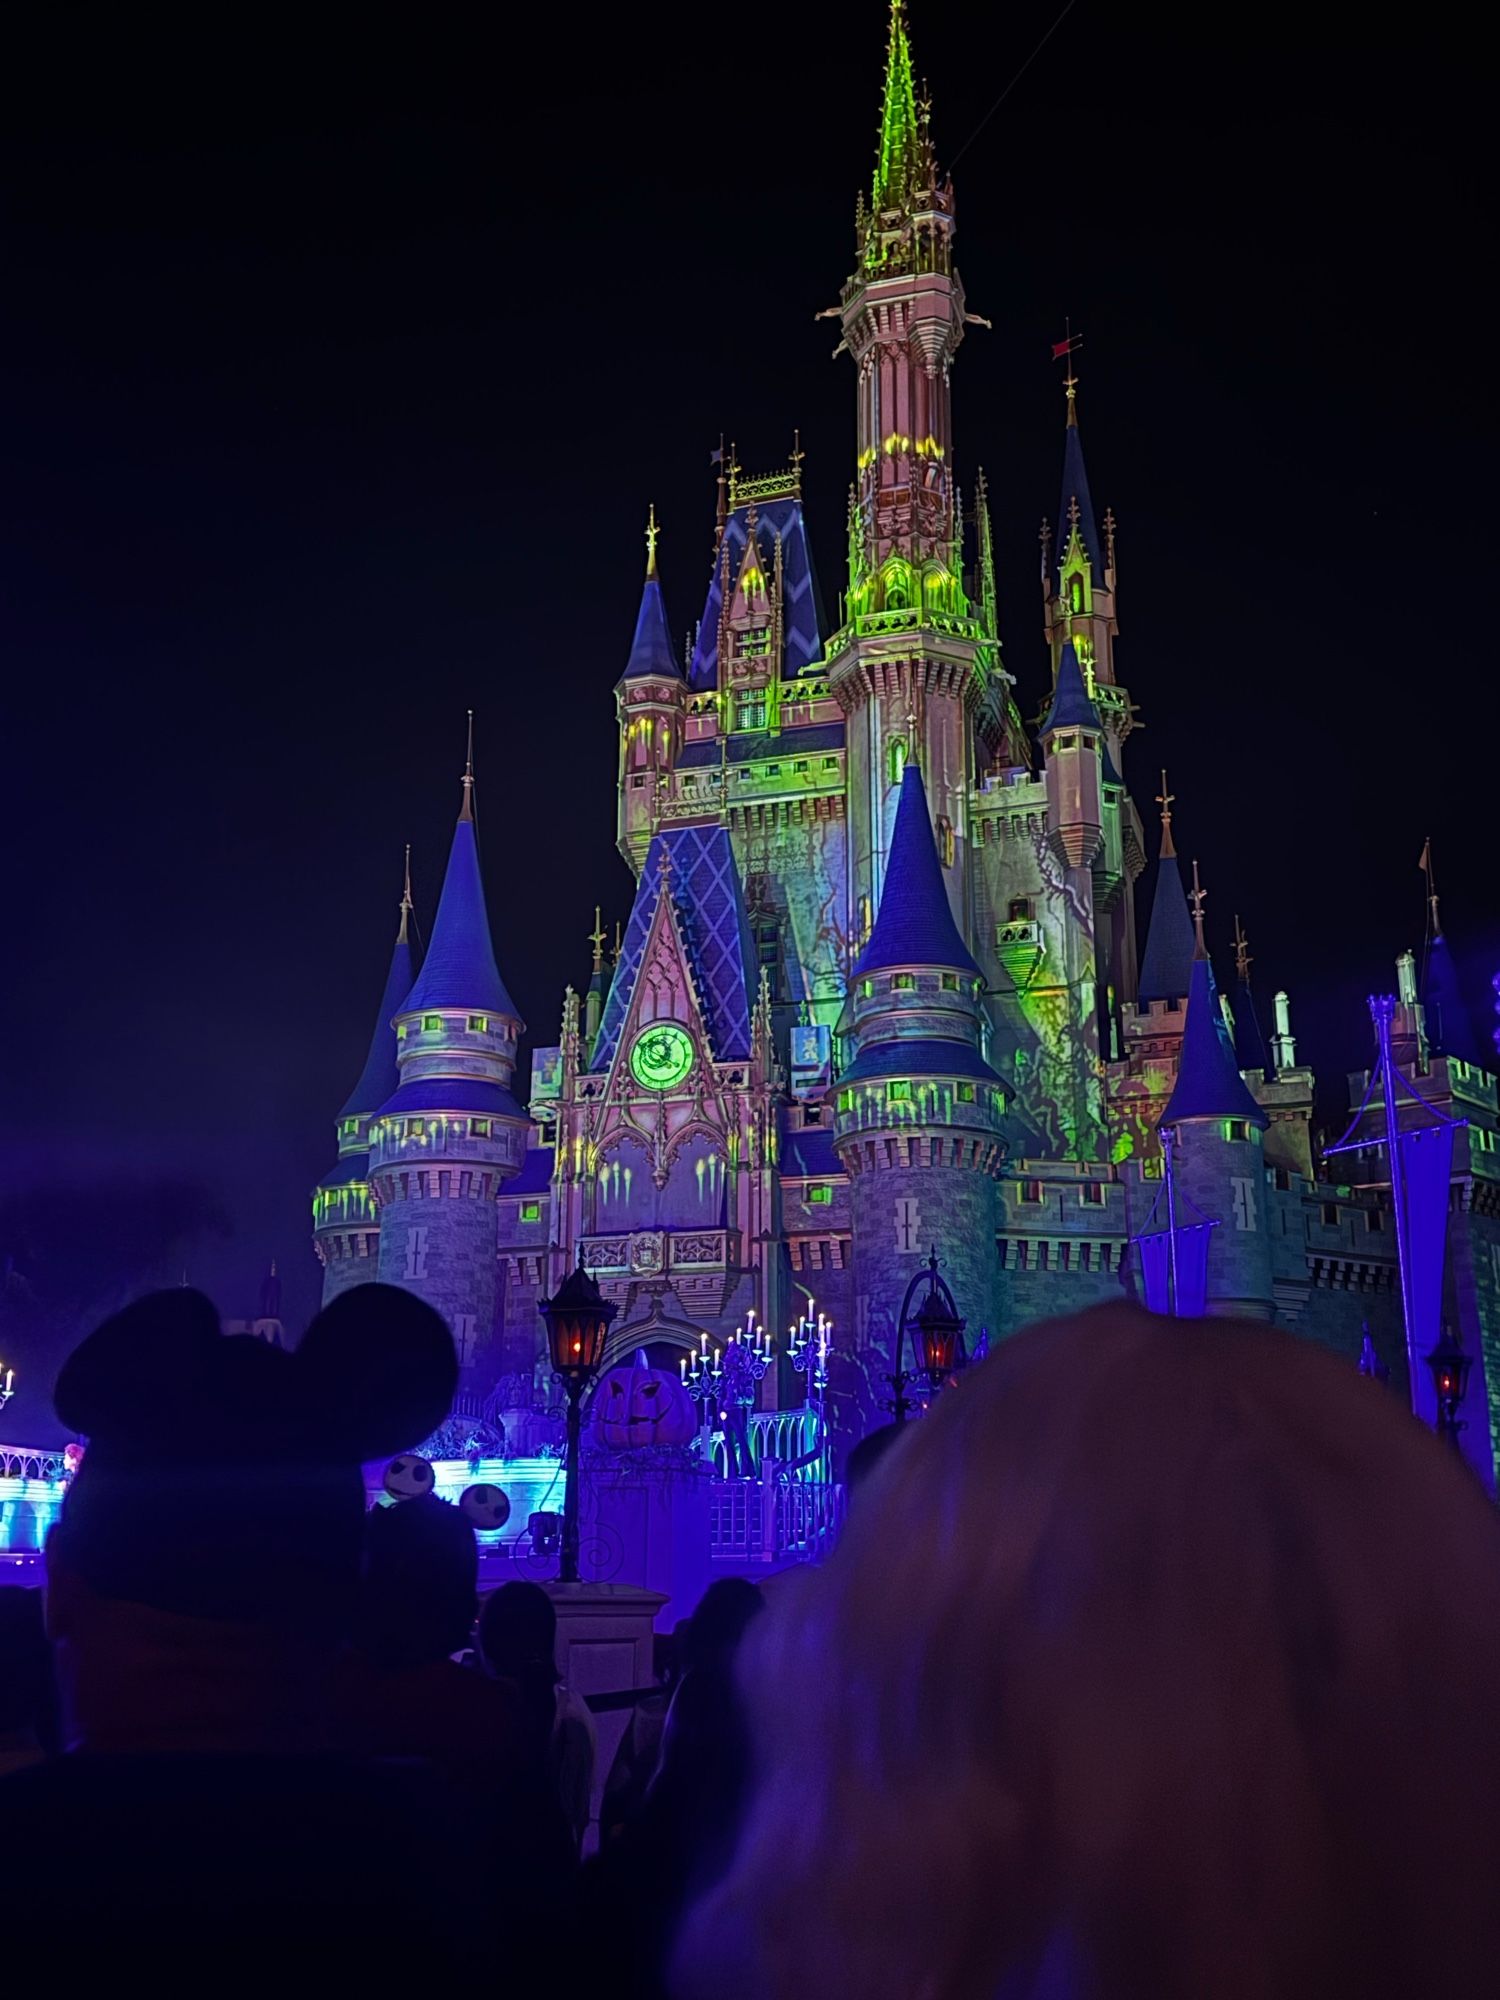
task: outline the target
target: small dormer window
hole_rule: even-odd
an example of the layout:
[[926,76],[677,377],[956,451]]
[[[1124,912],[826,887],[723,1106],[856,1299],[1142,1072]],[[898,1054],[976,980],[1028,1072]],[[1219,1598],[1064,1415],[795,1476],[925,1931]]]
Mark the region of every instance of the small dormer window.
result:
[[1055,748],[1059,751],[1071,751],[1077,748],[1077,736],[1075,732],[1059,733],[1055,739]]
[[1083,615],[1083,585],[1081,575],[1075,572],[1070,582],[1070,594],[1071,608],[1073,615]]
[[520,1221],[524,1223],[535,1223],[541,1220],[541,1203],[535,1200],[521,1202],[519,1211]]
[[976,1094],[974,1083],[961,1083],[956,1086],[956,1093],[957,1101],[961,1103],[974,1103]]
[[409,1138],[426,1136],[426,1119],[418,1117],[406,1120],[405,1135]]
[[825,1183],[817,1183],[808,1185],[806,1196],[807,1204],[812,1205],[830,1205],[832,1200],[832,1189],[830,1185]]
[[911,1097],[911,1085],[909,1080],[891,1080],[887,1086],[887,1095],[888,1101],[895,1102],[909,1101]]
[[423,1032],[436,1032],[442,1029],[442,1019],[440,1015],[431,1014],[423,1016],[422,1023]]
[[486,1139],[490,1137],[491,1131],[491,1121],[487,1118],[476,1118],[471,1121],[470,1129],[471,1136],[477,1139]]
[[840,1092],[838,1098],[838,1109],[840,1113],[848,1113],[853,1109],[854,1093],[852,1089],[847,1089]]
[[1248,1140],[1250,1129],[1248,1120],[1230,1119],[1225,1122],[1224,1135],[1225,1139],[1230,1142],[1243,1142]]
[[488,1033],[489,1025],[487,1016],[481,1015],[471,1015],[468,1019],[468,1029],[470,1033],[483,1034]]
[[947,992],[957,992],[960,988],[959,976],[955,973],[944,972],[941,976],[941,990]]
[[896,991],[911,991],[917,988],[917,979],[915,974],[907,972],[893,974],[891,982],[892,989]]
[[861,997],[868,999],[873,998],[874,988],[874,984],[873,979],[866,979],[861,982]]
[[1033,905],[1031,899],[1023,897],[1011,899],[1008,904],[1008,921],[1013,922],[1027,921],[1033,916]]
[[940,860],[945,867],[955,866],[956,852],[956,843],[954,829],[950,820],[940,815],[935,826],[935,836]]

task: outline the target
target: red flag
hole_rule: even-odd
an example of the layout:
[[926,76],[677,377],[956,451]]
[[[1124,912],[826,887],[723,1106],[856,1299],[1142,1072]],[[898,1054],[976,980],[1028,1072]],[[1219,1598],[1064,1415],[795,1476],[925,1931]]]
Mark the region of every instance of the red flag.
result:
[[1056,360],[1070,354],[1077,346],[1081,345],[1082,336],[1075,337],[1071,335],[1062,342],[1053,344],[1051,351],[1051,359]]
[[1428,876],[1430,881],[1431,871],[1430,836],[1424,842],[1418,865],[1421,872]]

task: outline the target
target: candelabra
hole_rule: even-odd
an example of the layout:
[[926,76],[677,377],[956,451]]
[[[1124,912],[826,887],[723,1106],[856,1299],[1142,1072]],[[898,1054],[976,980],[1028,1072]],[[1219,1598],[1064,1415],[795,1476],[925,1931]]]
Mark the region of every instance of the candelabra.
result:
[[830,1349],[831,1323],[825,1314],[816,1311],[815,1301],[809,1298],[806,1313],[790,1327],[788,1353],[793,1368],[806,1377],[808,1403],[821,1409],[828,1382],[827,1363]]
[[0,1379],[0,1409],[4,1408],[14,1395],[14,1372],[13,1368],[3,1367],[3,1379]]
[[715,1409],[726,1426],[725,1437],[731,1469],[748,1477],[752,1469],[748,1433],[748,1413],[755,1405],[758,1389],[774,1358],[774,1342],[763,1326],[757,1326],[753,1309],[748,1311],[745,1322],[722,1348],[714,1347],[711,1362],[707,1333],[700,1334],[700,1351],[679,1361],[683,1383],[700,1407],[705,1434],[703,1447],[707,1456],[708,1434]]

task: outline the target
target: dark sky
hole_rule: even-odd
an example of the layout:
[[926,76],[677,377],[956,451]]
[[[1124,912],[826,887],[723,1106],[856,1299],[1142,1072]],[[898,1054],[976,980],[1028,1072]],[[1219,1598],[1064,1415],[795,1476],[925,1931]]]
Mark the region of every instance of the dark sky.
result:
[[[628,879],[613,852],[613,695],[637,605],[646,501],[657,502],[670,616],[682,631],[696,615],[712,549],[711,448],[723,428],[751,469],[782,464],[797,423],[826,596],[838,588],[854,376],[816,312],[837,298],[874,139],[885,9],[817,1],[784,15],[741,9],[534,12],[529,28],[496,8],[204,13],[61,10],[4,29],[2,114],[4,808],[10,944],[0,1082],[6,1185],[75,1187],[80,1232],[112,1189],[179,1175],[225,1207],[233,1233],[192,1249],[192,1274],[237,1312],[274,1251],[298,1319],[316,1296],[306,1192],[333,1155],[332,1116],[359,1068],[389,949],[404,840],[430,917],[458,794],[464,708],[476,707],[484,855],[499,961],[537,1040],[554,1041],[563,983],[585,977],[593,904],[624,914]],[[1201,855],[1220,966],[1236,909],[1251,933],[1261,994],[1290,986],[1306,1053],[1333,1082],[1367,1045],[1364,996],[1422,931],[1418,849],[1432,833],[1452,935],[1485,990],[1495,942],[1490,845],[1479,811],[1495,780],[1486,669],[1489,331],[1476,305],[1491,234],[1474,63],[1434,10],[1351,36],[1301,9],[1167,13],[1079,0],[957,164],[960,263],[972,308],[995,322],[964,341],[954,388],[961,477],[985,464],[995,500],[1006,657],[1029,715],[1042,690],[1036,530],[1057,508],[1063,399],[1047,352],[1067,313],[1085,334],[1080,405],[1095,500],[1120,517],[1121,671],[1142,711],[1125,772],[1145,810],[1168,763],[1184,853]],[[916,62],[932,83],[939,155],[951,161],[1056,17],[1052,3],[995,9],[913,0]]]

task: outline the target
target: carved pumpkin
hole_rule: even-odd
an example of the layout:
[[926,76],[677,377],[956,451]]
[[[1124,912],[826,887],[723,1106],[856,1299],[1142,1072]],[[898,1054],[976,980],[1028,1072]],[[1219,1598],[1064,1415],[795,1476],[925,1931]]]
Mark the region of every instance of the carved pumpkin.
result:
[[695,1405],[677,1375],[639,1364],[611,1369],[600,1380],[593,1400],[592,1419],[597,1439],[611,1449],[633,1449],[654,1445],[683,1445],[692,1439],[698,1427]]

